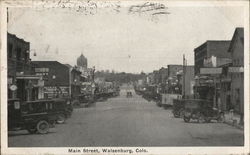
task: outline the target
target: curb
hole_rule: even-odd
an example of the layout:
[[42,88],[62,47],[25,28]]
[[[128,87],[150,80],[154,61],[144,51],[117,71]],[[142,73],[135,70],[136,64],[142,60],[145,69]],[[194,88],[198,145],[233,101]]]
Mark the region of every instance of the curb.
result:
[[244,130],[244,126],[242,125],[240,125],[232,121],[225,121],[224,123],[237,128],[243,130]]

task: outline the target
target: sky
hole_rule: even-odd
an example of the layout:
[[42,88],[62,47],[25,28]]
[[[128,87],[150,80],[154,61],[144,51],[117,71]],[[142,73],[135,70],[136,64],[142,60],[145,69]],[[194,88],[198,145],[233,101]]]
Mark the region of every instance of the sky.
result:
[[242,7],[189,7],[177,7],[171,6],[164,10],[168,13],[155,16],[152,16],[153,12],[132,13],[128,13],[129,7],[120,5],[119,12],[106,7],[99,7],[92,13],[65,8],[10,8],[9,13],[8,32],[14,34],[18,37],[30,42],[31,54],[31,59],[34,60],[58,61],[64,64],[76,65],[76,58],[82,54],[88,59],[88,67],[94,67],[98,70],[114,70],[118,72],[126,71],[124,72],[138,73],[142,71],[147,73],[165,67],[169,64],[182,64],[182,57],[184,53],[189,65],[194,65],[194,49],[203,43],[207,40],[231,40],[236,27],[243,27],[244,21],[244,13]]

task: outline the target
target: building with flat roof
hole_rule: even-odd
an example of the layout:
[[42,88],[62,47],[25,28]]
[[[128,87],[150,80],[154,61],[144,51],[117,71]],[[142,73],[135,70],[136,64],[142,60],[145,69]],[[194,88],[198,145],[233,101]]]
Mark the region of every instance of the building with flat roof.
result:
[[195,74],[196,75],[200,73],[200,68],[207,67],[205,63],[209,61],[213,62],[213,58],[225,58],[223,59],[231,58],[231,56],[229,52],[228,54],[228,49],[231,41],[223,40],[209,40],[207,41],[198,47],[194,49]]

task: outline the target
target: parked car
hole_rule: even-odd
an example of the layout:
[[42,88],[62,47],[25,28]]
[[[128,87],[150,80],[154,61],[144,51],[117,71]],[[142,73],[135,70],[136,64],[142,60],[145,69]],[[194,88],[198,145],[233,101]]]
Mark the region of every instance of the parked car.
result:
[[65,120],[71,116],[73,111],[73,106],[71,101],[70,98],[57,98],[52,100],[55,102],[53,103],[54,107],[54,112],[58,114],[57,117],[56,123],[61,124],[65,122]]
[[209,122],[212,120],[216,120],[220,122],[223,122],[225,119],[224,112],[217,110],[219,109],[213,108],[213,102],[208,101],[204,100],[195,99],[191,99],[189,100],[185,100],[184,111],[184,116],[183,118],[185,122],[190,122],[191,119],[197,120],[200,123]]
[[178,118],[181,117],[181,119],[184,115],[185,100],[183,99],[173,99],[173,105],[172,109],[173,107],[172,112],[174,116],[174,117]]
[[82,94],[78,96],[79,102],[81,106],[85,107],[89,107],[91,103],[95,102],[94,101],[94,97],[90,94]]
[[28,131],[30,133],[36,133],[44,134],[49,132],[49,128],[54,126],[58,114],[54,112],[54,101],[50,100],[44,100],[32,101],[22,102],[21,103],[19,99],[9,99],[8,102],[8,130],[24,129]]

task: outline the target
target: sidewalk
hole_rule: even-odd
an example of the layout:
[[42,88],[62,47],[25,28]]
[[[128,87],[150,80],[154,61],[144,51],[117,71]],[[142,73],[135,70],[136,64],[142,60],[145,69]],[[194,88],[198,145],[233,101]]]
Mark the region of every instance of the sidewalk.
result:
[[225,122],[223,123],[225,123],[232,126],[236,127],[243,130],[244,129],[244,125],[240,124],[240,115],[238,114],[233,113],[235,114],[233,114],[229,112],[226,112],[225,115]]

